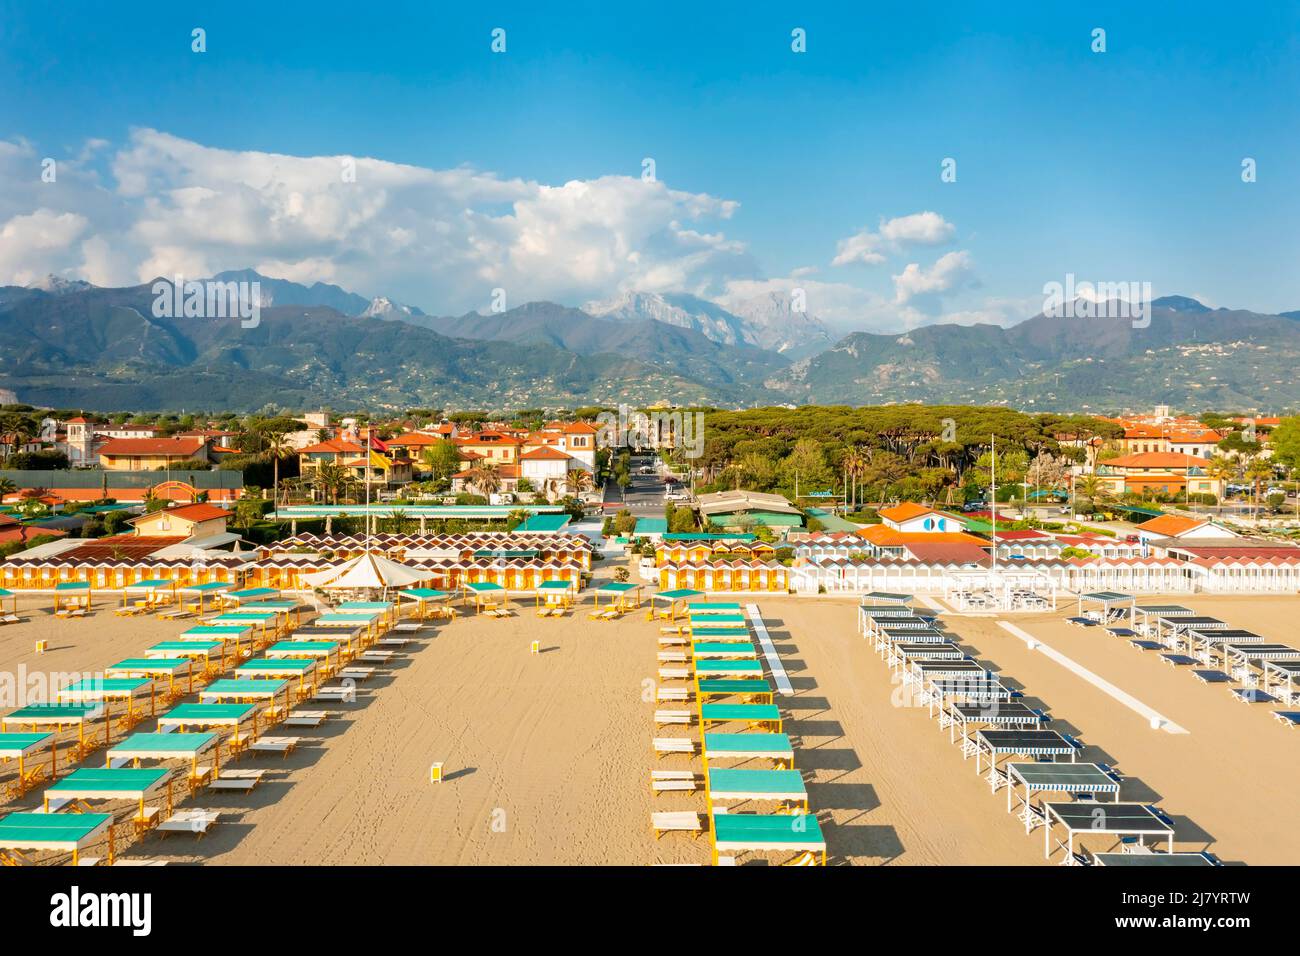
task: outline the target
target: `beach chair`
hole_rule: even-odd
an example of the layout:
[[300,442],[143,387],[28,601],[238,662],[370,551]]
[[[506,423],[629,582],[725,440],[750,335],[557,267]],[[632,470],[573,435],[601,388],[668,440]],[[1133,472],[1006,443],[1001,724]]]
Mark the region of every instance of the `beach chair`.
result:
[[1104,629],[1112,636],[1128,639],[1138,638],[1137,632],[1128,627],[1108,627]]
[[390,636],[378,638],[377,644],[386,647],[394,647],[405,648],[410,642],[410,638],[403,636]]
[[673,625],[669,626],[660,626],[660,634],[666,634],[679,635],[688,629],[686,625]]
[[283,722],[283,726],[308,727],[312,728],[320,726],[325,720],[334,715],[331,711],[303,711],[292,711]]
[[258,769],[224,769],[219,775],[209,786],[212,790],[223,790],[239,792],[251,792],[261,780],[266,771]]
[[[157,828],[160,833],[194,833],[200,838],[219,820],[219,813],[215,811],[196,809],[183,809],[175,811],[171,817],[159,824]],[[160,861],[141,860],[132,862],[120,861],[122,865],[166,865]]]
[[316,689],[310,697],[311,700],[318,700],[351,703],[356,701],[356,688],[346,687],[321,687]]
[[601,611],[593,611],[588,614],[589,619],[599,621],[607,621],[615,619],[620,615],[616,610],[607,608]]
[[695,742],[688,738],[653,738],[653,748],[658,758],[668,754],[680,754],[695,755]]
[[144,806],[143,811],[132,817],[132,824],[137,837],[141,837],[151,830],[159,826],[162,821],[162,808],[157,806]]
[[677,650],[657,651],[657,659],[659,663],[670,664],[681,664],[686,663],[688,659],[685,651]]
[[1199,662],[1195,658],[1181,654],[1162,654],[1161,657],[1166,663],[1174,667],[1194,665]]
[[653,770],[651,776],[651,788],[654,795],[667,792],[694,792],[697,788],[697,780],[696,775],[693,771],[665,770]]
[[1215,670],[1198,669],[1192,671],[1194,677],[1200,682],[1206,684],[1219,684],[1231,682],[1229,676],[1221,671]]
[[394,652],[387,650],[379,650],[371,649],[363,652],[357,656],[357,660],[369,663],[380,663],[385,664],[391,662],[394,656]]
[[658,642],[661,647],[676,647],[685,646],[688,642],[688,638],[678,635],[663,635],[658,638]]
[[1159,650],[1163,647],[1160,643],[1148,640],[1129,640],[1130,645],[1134,647],[1140,651]]
[[342,679],[350,679],[356,681],[361,681],[370,678],[375,672],[375,667],[353,665],[341,669],[336,676]]
[[398,623],[392,630],[399,633],[415,633],[423,630],[423,624],[417,621],[413,622],[406,622]]
[[689,674],[688,668],[682,667],[658,667],[658,677],[662,680],[684,680],[688,678]]
[[249,746],[251,751],[266,753],[278,753],[283,757],[292,752],[300,742],[301,738],[295,737],[263,736]]
[[1236,699],[1243,703],[1276,703],[1276,698],[1259,688],[1253,687],[1244,687],[1242,688],[1232,688],[1231,692]]
[[657,812],[651,814],[651,823],[656,839],[669,832],[688,832],[697,837],[703,830],[704,825],[702,815],[696,812],[683,811]]
[[691,696],[688,688],[684,686],[667,686],[659,685],[656,690],[656,702],[687,702]]
[[1088,617],[1075,616],[1067,619],[1067,623],[1079,627],[1089,627],[1098,625],[1098,621]]
[[655,711],[654,718],[656,724],[663,725],[690,725],[692,717],[691,712],[687,710],[673,710],[661,709]]
[[1285,726],[1293,728],[1300,727],[1300,712],[1292,711],[1273,711],[1273,717]]

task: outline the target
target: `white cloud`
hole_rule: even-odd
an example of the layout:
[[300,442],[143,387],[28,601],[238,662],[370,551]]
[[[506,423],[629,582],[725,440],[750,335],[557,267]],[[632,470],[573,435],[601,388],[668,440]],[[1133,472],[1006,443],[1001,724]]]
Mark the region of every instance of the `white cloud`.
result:
[[0,275],[8,276],[7,284],[26,285],[48,274],[47,263],[59,258],[73,248],[88,224],[84,217],[70,212],[58,212],[45,208],[40,208],[29,214],[13,216],[0,226]]
[[925,246],[937,245],[950,240],[955,233],[955,227],[939,214],[929,210],[881,221],[876,233],[866,229],[838,242],[836,255],[830,264],[837,266],[859,263],[873,265],[885,263],[888,253],[899,251],[906,247],[918,245]]
[[893,276],[896,304],[904,305],[918,299],[937,300],[942,294],[973,285],[972,264],[968,251],[956,251],[945,254],[927,269],[916,263],[907,264],[902,273]]
[[[46,233],[58,226],[62,244],[26,245],[28,252],[0,254],[0,282],[12,282],[36,272],[84,275],[98,284],[131,284],[178,273],[196,277],[251,265],[264,273],[303,282],[328,281],[367,295],[384,294],[436,311],[457,312],[489,304],[493,288],[505,287],[510,304],[544,298],[576,302],[626,289],[664,290],[690,288],[717,292],[728,279],[758,274],[745,244],[718,230],[739,209],[735,201],[620,175],[549,185],[465,168],[431,169],[366,158],[290,155],[214,148],[151,129],[138,129],[108,158],[113,182],[106,187],[75,158],[60,163],[58,184],[39,184],[39,159],[26,141],[0,142],[0,223],[41,212]],[[88,140],[81,158],[104,152],[103,143]],[[38,224],[21,218],[12,225],[25,236]]]

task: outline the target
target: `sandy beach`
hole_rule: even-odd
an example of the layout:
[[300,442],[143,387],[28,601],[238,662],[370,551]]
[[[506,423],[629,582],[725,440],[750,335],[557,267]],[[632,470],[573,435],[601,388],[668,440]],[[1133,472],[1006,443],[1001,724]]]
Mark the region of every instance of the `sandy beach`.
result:
[[[340,715],[317,729],[300,731],[304,744],[288,757],[245,757],[240,765],[268,768],[267,780],[249,795],[202,794],[184,804],[221,811],[221,822],[205,839],[149,836],[126,855],[215,864],[644,864],[708,862],[708,840],[674,833],[655,841],[648,824],[652,810],[704,810],[703,793],[650,796],[650,770],[700,768],[699,758],[655,758],[651,749],[658,626],[636,613],[616,622],[588,621],[586,604],[564,619],[538,620],[529,601],[508,621],[469,616],[431,627],[360,688],[356,703],[326,705]],[[758,603],[796,695],[778,700],[834,865],[1043,864],[1042,834],[1027,835],[925,710],[905,706],[887,667],[855,631],[855,601],[761,596]],[[1291,756],[1300,738],[1270,718],[1267,706],[1249,706],[1099,631],[1069,627],[1065,604],[1057,613],[1005,616],[1016,625],[1164,714],[1189,732],[1178,735],[1152,729],[1140,716],[997,625],[998,618],[945,614],[946,625],[969,651],[1023,688],[1029,703],[1050,710],[1054,729],[1077,734],[1088,747],[1082,758],[1112,763],[1125,777],[1124,799],[1157,802],[1176,819],[1179,849],[1209,849],[1229,862],[1293,863],[1300,858],[1300,841],[1291,825],[1300,772]],[[18,608],[29,620],[0,629],[0,666],[6,674],[69,675],[95,671],[182,630],[182,622],[114,617],[105,604],[87,621],[54,620],[45,601],[23,597]],[[1298,599],[1191,597],[1180,602],[1285,642]],[[444,763],[444,782],[431,783],[428,770],[436,760]],[[37,806],[39,790],[2,809]],[[699,735],[695,727],[660,731],[661,736]],[[51,649],[38,658],[32,648],[43,638]],[[542,654],[529,654],[532,639],[541,640]],[[102,749],[88,758],[89,766],[103,763]]]

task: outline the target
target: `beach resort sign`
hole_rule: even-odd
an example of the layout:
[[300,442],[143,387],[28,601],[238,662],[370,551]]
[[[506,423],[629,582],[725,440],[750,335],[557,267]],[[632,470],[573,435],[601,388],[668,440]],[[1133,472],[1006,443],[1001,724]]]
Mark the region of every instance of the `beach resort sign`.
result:
[[183,275],[177,274],[172,281],[158,279],[151,288],[153,296],[152,313],[155,318],[208,318],[212,319],[239,318],[241,327],[246,329],[255,328],[260,324],[261,291],[259,281],[186,280]]

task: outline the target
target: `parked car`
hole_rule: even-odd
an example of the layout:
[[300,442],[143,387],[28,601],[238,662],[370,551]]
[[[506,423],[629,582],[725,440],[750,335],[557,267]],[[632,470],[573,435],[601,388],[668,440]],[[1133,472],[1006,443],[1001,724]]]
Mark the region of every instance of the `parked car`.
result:
[[664,501],[681,502],[687,502],[691,500],[689,493],[678,490],[669,490],[665,492]]

